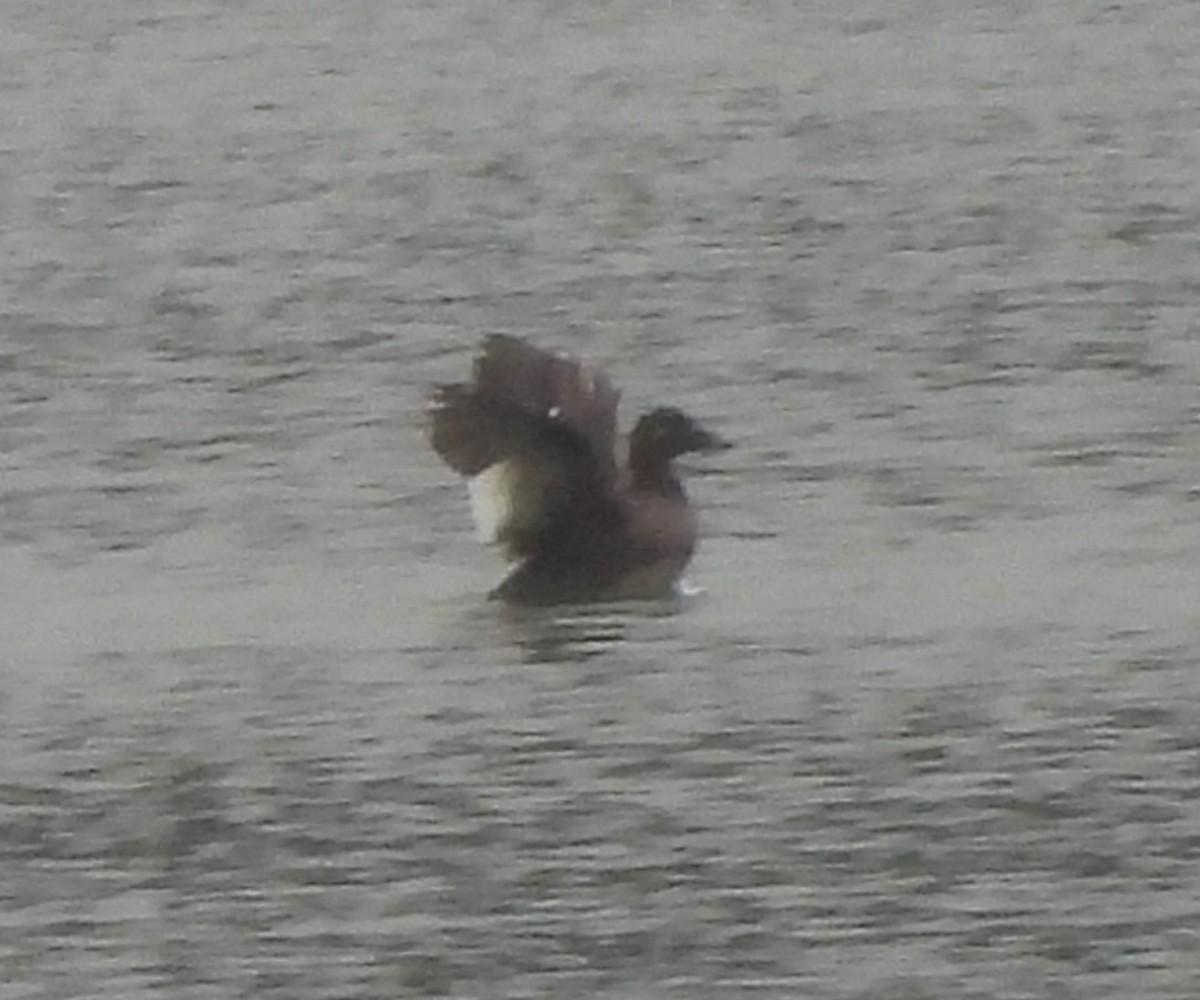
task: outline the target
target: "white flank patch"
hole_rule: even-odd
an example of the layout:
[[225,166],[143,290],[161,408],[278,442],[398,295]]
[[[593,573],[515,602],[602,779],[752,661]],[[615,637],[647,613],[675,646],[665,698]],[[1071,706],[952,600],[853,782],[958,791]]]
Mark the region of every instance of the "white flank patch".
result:
[[515,469],[510,462],[503,461],[495,463],[468,481],[468,486],[472,515],[480,541],[489,545],[498,543],[502,534],[511,524],[515,511]]

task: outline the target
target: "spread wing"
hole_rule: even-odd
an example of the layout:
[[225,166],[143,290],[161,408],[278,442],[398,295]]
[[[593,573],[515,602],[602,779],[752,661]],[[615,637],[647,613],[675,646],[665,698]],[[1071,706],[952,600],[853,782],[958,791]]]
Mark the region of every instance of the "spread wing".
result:
[[586,441],[599,468],[608,476],[612,476],[616,438],[618,394],[603,373],[586,368],[573,358],[539,349],[516,337],[497,334],[487,337],[475,362],[475,387],[482,396],[505,401],[535,417],[556,420],[570,428]]
[[433,400],[429,438],[434,449],[453,470],[468,478],[476,526],[483,541],[501,545],[511,559],[531,555],[563,510],[581,493],[597,494],[608,489],[615,475],[614,454],[617,394],[603,374],[589,372],[573,359],[543,351],[515,337],[496,335],[487,338],[475,363],[473,382],[439,387]]

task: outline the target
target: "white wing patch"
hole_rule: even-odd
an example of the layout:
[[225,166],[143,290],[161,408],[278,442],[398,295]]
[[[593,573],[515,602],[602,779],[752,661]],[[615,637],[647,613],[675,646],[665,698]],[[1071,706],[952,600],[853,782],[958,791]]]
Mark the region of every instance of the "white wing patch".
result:
[[476,528],[477,536],[482,543],[490,545],[498,544],[514,519],[516,471],[511,461],[504,461],[493,464],[467,481],[472,515]]
[[485,545],[511,545],[519,533],[536,531],[546,514],[555,487],[554,470],[524,457],[507,459],[493,464],[468,480],[471,509],[478,537]]

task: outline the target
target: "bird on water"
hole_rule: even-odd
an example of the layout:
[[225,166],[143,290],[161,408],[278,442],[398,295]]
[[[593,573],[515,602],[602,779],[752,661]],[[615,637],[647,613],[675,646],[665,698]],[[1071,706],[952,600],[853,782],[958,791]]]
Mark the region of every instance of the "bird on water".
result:
[[674,459],[688,452],[711,452],[729,445],[675,407],[659,407],[641,416],[624,443],[617,440],[617,393],[603,373],[586,368],[576,359],[540,349],[517,337],[498,334],[486,337],[475,359],[472,381],[438,386],[432,399],[429,434],[433,449],[452,470],[467,478],[473,516],[481,541],[498,546],[513,568],[490,596],[516,604],[548,604],[670,597],[697,545],[697,520],[680,480]]

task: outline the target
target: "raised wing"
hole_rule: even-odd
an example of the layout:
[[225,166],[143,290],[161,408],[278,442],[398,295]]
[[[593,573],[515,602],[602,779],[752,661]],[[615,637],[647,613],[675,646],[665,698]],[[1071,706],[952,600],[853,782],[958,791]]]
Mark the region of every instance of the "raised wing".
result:
[[516,337],[497,334],[487,337],[475,362],[475,389],[482,396],[507,403],[534,417],[556,421],[567,426],[587,442],[599,470],[607,480],[613,476],[619,394],[602,373],[586,368],[573,358],[539,349]]
[[450,467],[469,479],[473,514],[482,541],[502,546],[511,559],[530,556],[553,529],[555,521],[579,494],[597,495],[606,490],[614,477],[613,441],[615,437],[617,395],[603,376],[589,373],[575,361],[531,347],[517,338],[499,335],[488,337],[476,362],[474,382],[440,387],[431,407],[430,443]]

